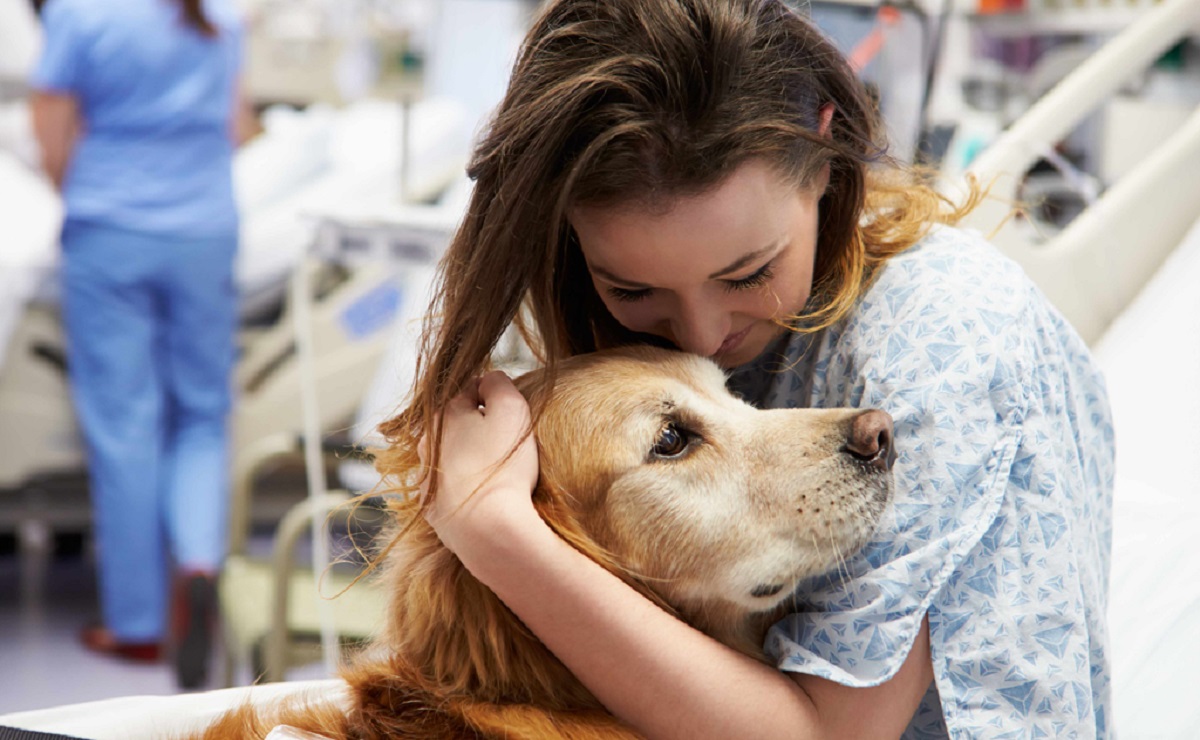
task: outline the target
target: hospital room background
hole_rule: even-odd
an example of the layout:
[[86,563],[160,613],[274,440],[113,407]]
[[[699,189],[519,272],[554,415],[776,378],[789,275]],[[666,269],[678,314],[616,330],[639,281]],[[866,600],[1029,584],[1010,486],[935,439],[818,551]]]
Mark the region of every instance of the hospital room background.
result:
[[[327,600],[358,572],[354,544],[379,525],[370,505],[349,516],[326,516],[331,508],[376,483],[368,460],[373,426],[400,403],[412,372],[416,334],[436,262],[464,208],[472,186],[464,171],[471,144],[501,94],[520,38],[538,4],[535,0],[240,0],[246,28],[242,81],[256,133],[235,154],[234,175],[241,226],[236,271],[240,302],[229,552],[219,587],[220,623],[206,688],[327,677],[343,649],[372,630],[379,598],[366,586]],[[1200,0],[812,0],[802,5],[850,57],[879,102],[895,157],[935,169],[947,193],[959,192],[968,172],[993,185],[993,195],[968,221],[1020,263],[1090,344],[1107,376],[1118,438],[1113,561],[1109,597],[1116,731],[1125,738],[1200,738],[1200,544],[1200,52]],[[0,0],[0,714],[120,696],[179,692],[169,666],[110,661],[84,651],[74,635],[97,608],[84,451],[68,396],[56,279],[62,203],[39,169],[26,86],[42,40],[31,0]],[[515,337],[498,348],[498,363],[519,369],[529,360]]]

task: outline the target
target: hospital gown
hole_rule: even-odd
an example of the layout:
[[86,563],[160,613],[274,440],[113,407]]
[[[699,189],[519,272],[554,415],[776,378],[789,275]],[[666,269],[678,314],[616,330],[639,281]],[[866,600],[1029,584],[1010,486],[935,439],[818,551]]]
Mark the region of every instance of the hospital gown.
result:
[[896,674],[927,614],[929,618],[934,681],[904,736],[972,738],[1105,737],[1111,735],[1110,678],[1104,617],[1110,556],[1114,442],[1104,383],[1082,341],[1018,267],[976,234],[940,226],[916,246],[887,262],[851,316],[817,335],[792,335],[731,378],[731,387],[760,407],[879,407],[894,416],[896,450],[894,503],[865,549],[846,563],[841,576],[823,576],[800,586],[794,612],[769,630],[765,648],[781,670],[815,674],[849,686],[874,686]]

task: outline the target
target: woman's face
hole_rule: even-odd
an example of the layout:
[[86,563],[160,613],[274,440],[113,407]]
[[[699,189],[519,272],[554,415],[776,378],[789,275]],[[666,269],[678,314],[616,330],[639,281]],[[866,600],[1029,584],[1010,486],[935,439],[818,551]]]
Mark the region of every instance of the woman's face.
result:
[[754,160],[744,164],[714,188],[701,194],[676,198],[665,211],[626,204],[610,207],[577,206],[568,213],[597,292],[610,312],[626,329],[661,336],[682,350],[711,358],[724,368],[736,367],[757,357],[782,330],[771,320],[799,313],[810,295],[816,244],[819,196],[824,190],[827,174],[812,189],[798,190],[762,161]]

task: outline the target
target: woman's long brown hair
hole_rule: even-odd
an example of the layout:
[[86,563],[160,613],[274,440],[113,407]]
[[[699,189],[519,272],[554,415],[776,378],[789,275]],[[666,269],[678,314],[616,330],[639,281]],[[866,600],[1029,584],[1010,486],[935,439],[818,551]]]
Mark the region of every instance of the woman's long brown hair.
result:
[[179,0],[186,24],[206,37],[215,37],[218,33],[218,29],[209,19],[203,7],[203,0]]
[[[441,265],[439,285],[423,335],[410,407],[380,428],[392,443],[390,469],[416,469],[418,441],[450,399],[489,364],[490,355],[506,327],[516,320],[546,367],[547,387],[561,358],[602,348],[654,339],[633,334],[613,320],[596,293],[565,213],[574,203],[668,205],[672,198],[710,189],[748,159],[765,159],[798,188],[811,187],[826,164],[830,179],[821,201],[812,300],[793,325],[809,332],[844,318],[866,287],[874,268],[917,241],[933,222],[953,222],[965,211],[941,199],[922,178],[888,158],[875,106],[839,51],[805,18],[778,0],[554,0],[543,8],[526,37],[506,94],[467,170],[476,183],[466,215]],[[820,111],[828,105],[834,111],[828,135],[819,134]],[[440,460],[440,439],[432,439],[431,464]],[[542,395],[535,391],[530,401],[536,418]]]

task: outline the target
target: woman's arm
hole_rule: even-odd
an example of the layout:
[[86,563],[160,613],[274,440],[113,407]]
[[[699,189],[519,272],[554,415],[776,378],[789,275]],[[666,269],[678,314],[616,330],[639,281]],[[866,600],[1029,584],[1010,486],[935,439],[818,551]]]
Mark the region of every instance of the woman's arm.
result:
[[235,86],[230,125],[230,135],[235,147],[240,147],[263,131],[262,126],[256,115],[253,107],[245,94],[244,85],[240,82]]
[[40,148],[42,167],[57,190],[61,190],[69,162],[81,129],[81,124],[77,101],[73,95],[48,92],[33,92],[31,99],[31,111],[34,133]]
[[444,541],[479,580],[489,586],[612,712],[651,737],[735,737],[844,738],[897,738],[907,725],[932,679],[927,623],[897,676],[877,687],[856,690],[813,676],[784,674],[723,645],[669,615],[555,535],[536,514],[529,495],[536,477],[536,449],[531,439],[464,504],[466,494],[478,487],[491,463],[503,457],[528,424],[528,411],[523,398],[501,373],[487,374],[473,394],[457,398],[442,417],[444,430],[441,491],[428,516]]

